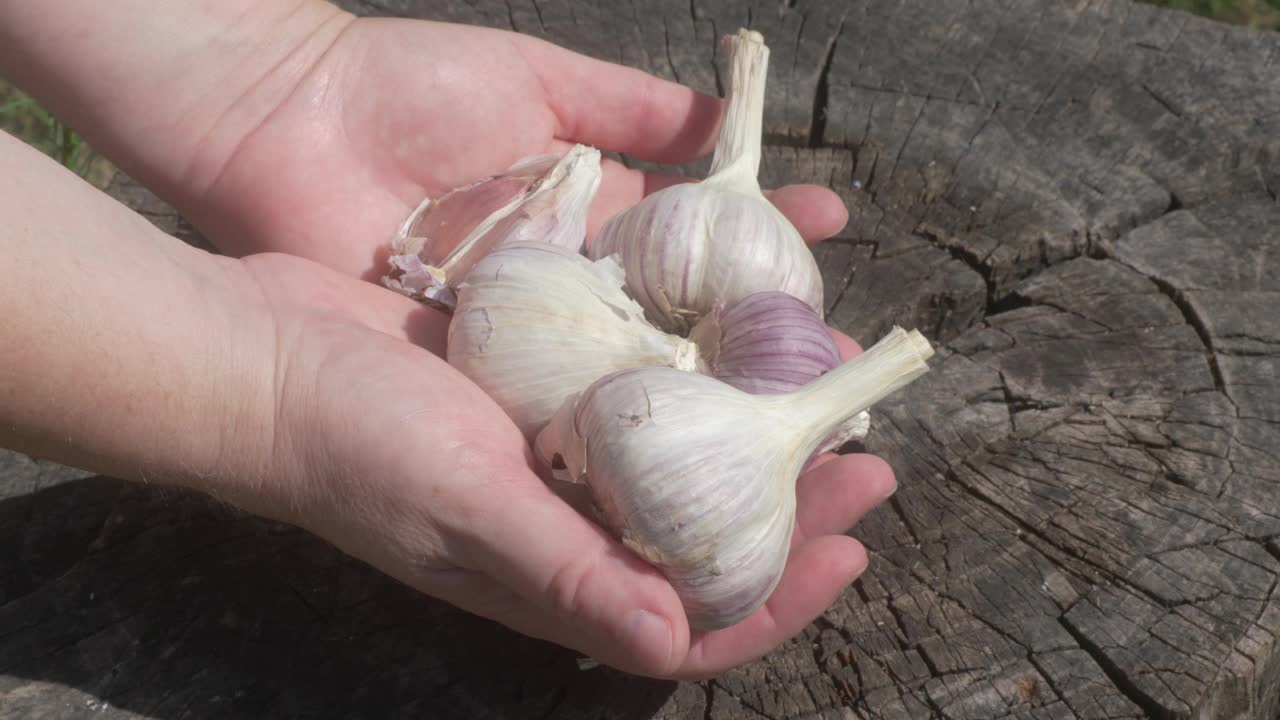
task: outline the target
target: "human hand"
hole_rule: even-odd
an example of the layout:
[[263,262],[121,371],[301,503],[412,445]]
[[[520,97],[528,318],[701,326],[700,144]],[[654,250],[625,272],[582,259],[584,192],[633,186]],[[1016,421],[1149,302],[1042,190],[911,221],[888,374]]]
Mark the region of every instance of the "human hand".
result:
[[[710,148],[721,104],[677,86],[508,33],[403,20],[353,20],[329,7],[291,13],[266,29],[274,45],[267,52],[255,38],[218,39],[205,21],[196,33],[160,33],[155,27],[186,23],[195,3],[156,5],[137,0],[98,16],[67,4],[36,13],[14,3],[9,66],[27,73],[28,85],[50,74],[55,110],[77,118],[92,142],[175,203],[224,249],[237,255],[272,309],[278,448],[269,466],[236,473],[215,464],[194,471],[191,481],[248,509],[299,523],[412,586],[527,633],[573,647],[623,669],[660,676],[701,677],[754,658],[798,632],[862,571],[867,559],[861,545],[841,533],[894,488],[891,471],[872,456],[822,457],[800,481],[795,549],[783,581],[767,605],[743,623],[715,633],[690,633],[674,593],[659,575],[554,496],[530,469],[529,450],[510,423],[487,397],[440,360],[446,317],[350,276],[379,274],[386,240],[422,197],[504,168],[516,159],[579,141],[657,161],[679,161]],[[810,241],[833,233],[844,223],[844,210],[829,190],[803,187],[780,190],[772,197]],[[592,225],[672,179],[643,175],[609,163]],[[190,41],[172,64],[145,47],[118,53],[110,24],[142,19],[147,42]],[[671,632],[641,639],[627,632],[627,614],[643,608],[665,621]],[[178,467],[191,453],[175,453],[151,425],[138,430]],[[77,33],[79,53],[42,53],[66,33]],[[118,445],[120,422],[103,420],[102,446]],[[108,78],[111,94],[78,88],[85,77]],[[157,85],[172,88],[163,107],[145,103]],[[315,259],[337,273],[295,257],[252,253],[278,249]],[[279,8],[253,1],[236,10],[247,16]],[[227,76],[210,87],[191,84],[212,69]],[[312,29],[289,28],[295,17],[315,21]],[[220,13],[228,4],[199,5],[200,13]],[[126,456],[108,470],[128,471],[133,458]],[[101,450],[69,458],[97,463]],[[95,73],[74,71],[83,62],[95,62]],[[84,227],[64,232],[65,237],[86,237]],[[255,23],[238,18],[237,33]],[[173,74],[158,80],[143,69]]]
[[[353,20],[333,36],[317,60],[301,77],[295,89],[268,113],[237,142],[224,139],[225,152],[201,155],[187,181],[200,186],[199,200],[186,209],[215,244],[234,255],[271,250],[308,257],[347,273],[374,279],[385,272],[385,248],[394,231],[423,198],[503,170],[522,157],[565,150],[576,141],[658,162],[683,162],[706,152],[713,146],[722,102],[630,68],[594,60],[527,36],[483,28],[413,20],[364,18]],[[842,228],[848,215],[832,191],[816,186],[793,186],[771,195],[810,241],[828,237]],[[680,178],[631,170],[606,158],[601,189],[591,210],[591,234],[611,215]]]
[[529,635],[573,648],[620,669],[653,676],[691,678],[710,676],[765,653],[799,631],[830,605],[867,565],[864,548],[842,532],[894,489],[893,474],[883,462],[869,455],[825,456],[798,482],[798,514],[791,555],[783,580],[766,605],[741,624],[716,632],[691,632],[675,592],[660,574],[566,504],[534,472],[530,450],[518,429],[484,393],[419,343],[434,335],[433,313],[407,299],[288,255],[257,255],[242,260],[278,312],[277,405],[276,464],[292,491],[284,496],[250,488],[239,500],[253,510],[301,525],[410,586]]
[[[534,474],[526,445],[495,405],[449,368],[400,342],[334,339],[341,349],[320,352],[342,360],[312,381],[324,400],[308,417],[323,428],[308,433],[336,446],[319,466],[359,469],[326,481],[334,505],[300,521],[324,537],[412,586],[525,633],[571,647],[625,670],[660,676],[708,676],[763,654],[811,623],[866,566],[865,550],[844,532],[895,487],[891,470],[874,456],[822,457],[798,485],[799,515],[788,573],[766,607],[736,627],[712,633],[691,632],[673,590],[660,575],[562,502]],[[343,31],[290,97],[241,143],[204,194],[210,210],[201,226],[233,254],[269,248],[309,257],[351,275],[379,276],[386,239],[421,199],[505,168],[522,157],[585,142],[657,161],[682,161],[711,147],[721,103],[628,69],[592,61],[526,37],[476,28],[397,20],[359,20]],[[443,355],[443,316],[355,286],[330,296],[328,312],[387,312],[379,326],[396,336],[405,325],[394,316],[432,318],[412,340]],[[845,220],[842,204],[825,188],[797,187],[775,192],[773,198],[811,241],[836,232]],[[591,227],[674,179],[646,175],[607,161]],[[628,617],[645,609],[666,629],[640,638]],[[323,306],[297,287],[287,291],[291,301]],[[352,506],[371,509],[353,516],[338,511]],[[846,354],[858,350],[842,338]]]
[[[277,250],[318,261],[351,276],[380,277],[392,234],[423,198],[505,169],[518,159],[582,143],[661,163],[687,161],[712,149],[723,102],[630,68],[594,60],[527,36],[483,28],[402,19],[356,18],[321,0],[226,0],[222,2],[124,0],[101,8],[66,2],[0,4],[0,73],[11,77],[78,129],[95,148],[179,209],[222,251],[239,256]],[[848,216],[838,197],[826,188],[808,185],[780,188],[770,196],[810,242],[829,237],[842,228]],[[608,160],[589,226],[591,233],[616,212],[680,178],[634,171]]]

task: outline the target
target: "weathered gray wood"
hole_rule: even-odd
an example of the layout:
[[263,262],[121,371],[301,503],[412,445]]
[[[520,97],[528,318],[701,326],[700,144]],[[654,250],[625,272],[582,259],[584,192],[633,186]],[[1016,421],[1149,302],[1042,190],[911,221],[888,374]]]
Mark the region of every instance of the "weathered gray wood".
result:
[[[771,655],[706,684],[658,683],[578,667],[572,654],[525,639],[404,590],[301,533],[240,515],[204,499],[94,478],[9,455],[0,469],[0,548],[0,613],[0,718],[134,717],[903,718],[1275,718],[1280,694],[1280,228],[1280,39],[1125,2],[908,0],[831,2],[486,0],[456,3],[361,0],[355,11],[448,19],[515,29],[715,92],[718,35],[747,23],[762,30],[773,47],[764,180],[827,183],[849,203],[854,218],[839,239],[820,250],[831,322],[869,341],[895,323],[923,328],[942,345],[935,371],[879,411],[868,446],[893,462],[900,492],[854,531],[872,550],[872,567],[821,620]],[[114,192],[171,230],[187,233],[153,200],[122,182]]]

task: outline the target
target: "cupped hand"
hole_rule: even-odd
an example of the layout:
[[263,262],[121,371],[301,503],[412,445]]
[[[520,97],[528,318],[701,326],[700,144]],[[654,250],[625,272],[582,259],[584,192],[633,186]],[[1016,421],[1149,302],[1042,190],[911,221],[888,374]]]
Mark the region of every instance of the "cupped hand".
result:
[[676,594],[663,576],[565,503],[536,474],[528,445],[516,427],[483,392],[426,348],[438,334],[438,316],[410,300],[296,257],[267,253],[242,260],[274,308],[276,334],[274,468],[286,480],[267,493],[251,488],[232,500],[261,513],[299,524],[414,588],[532,636],[549,640],[629,672],[661,677],[704,678],[759,656],[791,637],[824,611],[867,565],[865,549],[843,532],[894,490],[893,474],[883,462],[869,455],[827,456],[815,462],[798,483],[798,516],[789,563],[780,584],[765,606],[740,624],[716,632],[691,632]]
[[[862,545],[843,533],[894,489],[893,474],[881,460],[865,455],[820,458],[800,481],[794,547],[785,575],[769,602],[741,625],[711,633],[691,632],[674,591],[662,576],[564,503],[535,475],[526,441],[490,399],[441,360],[447,317],[356,278],[380,276],[390,234],[423,198],[504,169],[524,156],[563,150],[575,141],[657,162],[683,162],[712,148],[722,103],[634,70],[586,58],[524,36],[491,30],[408,20],[336,19],[342,30],[321,34],[326,45],[315,65],[298,72],[291,91],[224,156],[201,156],[191,169],[200,203],[183,208],[218,246],[243,260],[288,318],[282,413],[308,481],[286,502],[297,522],[415,588],[530,635],[559,643],[629,672],[666,677],[705,677],[757,657],[799,632],[854,580],[868,562]],[[847,219],[841,202],[826,188],[798,186],[772,192],[772,199],[810,242],[835,234]],[[679,178],[641,173],[606,160],[605,178],[592,212],[592,231],[615,212]],[[338,272],[283,255],[253,255],[268,250],[309,258]],[[858,348],[841,336],[846,355]]]
[[[684,162],[711,151],[722,111],[722,101],[636,70],[592,59],[527,36],[484,28],[402,19],[353,18],[338,14],[311,36],[324,46],[298,54],[319,59],[303,70],[287,62],[273,72],[289,79],[265,78],[260,86],[291,88],[268,102],[260,92],[246,93],[244,103],[256,105],[225,112],[229,126],[249,115],[263,120],[239,130],[239,141],[217,143],[218,152],[197,154],[187,175],[195,201],[182,208],[221,250],[238,255],[274,250],[310,258],[349,274],[374,279],[384,273],[385,248],[394,231],[422,199],[503,170],[523,157],[553,152],[581,143],[660,163]],[[794,185],[770,194],[809,240],[825,238],[837,233],[848,218],[842,203],[828,188]],[[680,178],[640,172],[606,159],[602,186],[592,209],[591,233],[613,214]]]

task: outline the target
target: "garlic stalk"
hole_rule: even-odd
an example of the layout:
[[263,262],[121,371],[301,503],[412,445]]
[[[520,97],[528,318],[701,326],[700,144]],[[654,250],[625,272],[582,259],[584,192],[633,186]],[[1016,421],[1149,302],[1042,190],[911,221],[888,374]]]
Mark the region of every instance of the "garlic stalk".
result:
[[587,212],[601,180],[600,151],[578,144],[561,156],[549,155],[525,158],[503,173],[455,189],[438,198],[425,200],[401,227],[392,242],[391,273],[382,280],[387,287],[413,298],[452,310],[456,302],[456,288],[475,264],[498,247],[514,242],[539,241],[579,251],[585,241]]
[[645,321],[642,310],[623,290],[623,272],[614,257],[593,262],[567,248],[544,243],[518,242],[503,246],[476,264],[459,290],[457,307],[448,331],[447,360],[488,393],[531,440],[567,398],[603,376],[620,369],[654,365],[693,371],[698,365],[696,349],[690,341],[658,331]]
[[925,373],[932,348],[918,332],[897,328],[862,354],[793,393],[772,396],[747,394],[706,376],[654,367],[625,370],[608,375],[565,403],[535,441],[540,460],[565,469],[570,480],[585,483],[600,521],[628,547],[661,570],[677,590],[693,628],[718,629],[740,622],[761,606],[776,587],[785,566],[795,518],[795,483],[806,460],[835,427]]
[[620,253],[629,289],[659,328],[681,334],[718,303],[732,303],[759,291],[783,291],[798,298],[822,315],[822,280],[814,257],[793,225],[763,196],[757,178],[760,163],[765,87],[769,52],[759,32],[743,30],[723,40],[730,66],[726,111],[714,155],[710,176],[700,183],[676,185],[652,194],[609,220],[587,250],[592,259]]
[[[699,321],[689,334],[689,339],[697,345],[706,373],[744,392],[769,395],[790,392],[812,381],[841,364],[840,352],[825,322],[805,303],[783,292],[769,291],[752,294],[727,307],[715,307]],[[851,440],[864,438],[869,430],[870,416],[865,410],[844,423],[816,452],[826,452]]]

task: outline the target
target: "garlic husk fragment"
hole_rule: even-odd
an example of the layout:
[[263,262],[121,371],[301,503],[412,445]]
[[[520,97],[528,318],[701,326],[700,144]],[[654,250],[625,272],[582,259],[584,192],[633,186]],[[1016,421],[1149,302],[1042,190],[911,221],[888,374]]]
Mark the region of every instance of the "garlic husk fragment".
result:
[[641,368],[612,373],[565,403],[535,441],[536,452],[543,463],[564,465],[569,480],[586,483],[598,520],[632,550],[661,570],[679,594],[692,628],[719,629],[742,621],[763,604],[775,588],[785,567],[795,518],[795,482],[807,459],[836,426],[925,373],[932,348],[918,332],[896,328],[869,350],[793,393],[770,396],[747,394],[706,376],[660,368]]
[[[776,290],[752,294],[726,307],[715,307],[701,319],[688,336],[697,345],[706,373],[744,392],[769,395],[794,391],[840,365],[840,352],[826,323],[806,304],[793,296]],[[851,440],[864,438],[869,430],[870,413],[863,411],[842,424],[816,452],[821,453],[838,447]]]
[[758,32],[743,30],[723,40],[730,66],[727,106],[709,177],[700,183],[676,185],[652,194],[609,220],[587,250],[591,258],[620,253],[629,289],[658,327],[682,335],[717,303],[733,303],[757,291],[783,291],[805,302],[822,316],[822,280],[814,257],[793,225],[763,196],[757,178],[760,163],[765,86],[769,52]]
[[382,280],[387,287],[413,298],[449,309],[456,305],[456,289],[476,263],[499,247],[515,242],[538,241],[579,251],[585,241],[587,212],[601,180],[600,151],[578,144],[561,156],[548,155],[525,158],[503,173],[457,188],[438,198],[425,200],[395,234],[389,264],[393,271]]
[[613,371],[649,365],[692,371],[698,366],[696,347],[687,340],[661,332],[644,321],[643,311],[623,290],[623,272],[615,257],[593,262],[567,248],[543,243],[521,242],[503,246],[476,264],[459,290],[457,307],[448,331],[447,360],[489,394],[531,440],[568,397]]

